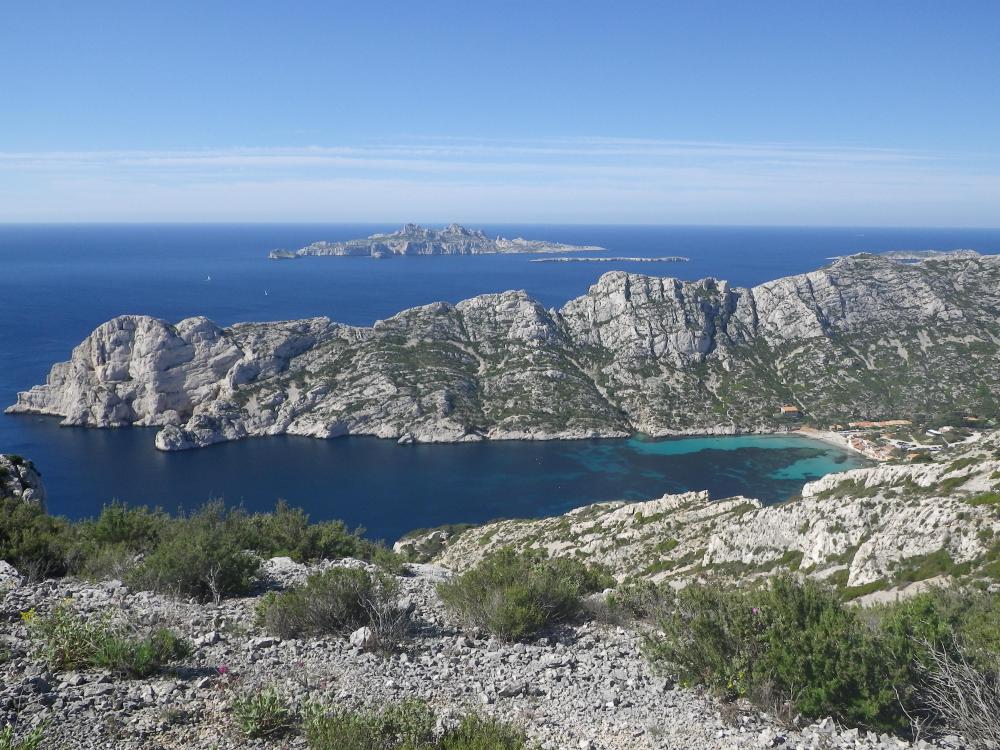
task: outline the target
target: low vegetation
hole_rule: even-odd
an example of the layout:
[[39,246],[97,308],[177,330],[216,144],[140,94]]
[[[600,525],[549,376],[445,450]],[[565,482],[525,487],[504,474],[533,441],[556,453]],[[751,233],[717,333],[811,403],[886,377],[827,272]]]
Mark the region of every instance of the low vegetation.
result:
[[881,730],[908,731],[916,724],[954,718],[935,708],[932,690],[936,680],[945,692],[956,687],[956,679],[941,676],[941,662],[962,664],[984,685],[997,685],[996,657],[1000,643],[1000,596],[968,591],[935,590],[894,605],[865,610],[845,604],[840,594],[814,581],[779,577],[756,589],[735,589],[712,585],[693,585],[676,592],[661,591],[654,618],[658,630],[646,639],[646,654],[655,665],[675,673],[684,684],[702,684],[729,698],[746,698],[780,714],[818,718],[830,715],[847,724]]
[[241,508],[228,508],[220,501],[212,501],[195,510],[171,515],[162,511],[114,503],[105,507],[99,517],[74,523],[49,515],[35,504],[14,500],[0,500],[0,557],[32,579],[73,575],[93,579],[120,578],[132,587],[209,601],[246,593],[263,557],[288,556],[300,562],[348,557],[374,561],[391,570],[399,569],[399,559],[383,546],[364,538],[360,530],[351,532],[339,521],[311,523],[306,513],[280,502],[272,513],[248,513]]
[[262,690],[239,694],[231,701],[230,712],[234,722],[247,737],[254,739],[268,737],[285,732],[293,726],[294,713],[286,700],[271,686]]
[[104,668],[130,678],[146,677],[159,671],[169,664],[182,660],[192,653],[192,646],[169,629],[159,629],[141,636],[128,626],[115,623],[110,614],[88,617],[74,611],[68,603],[58,605],[49,615],[40,615],[31,610],[22,614],[38,657],[54,670],[65,671],[95,668]]
[[546,558],[537,554],[503,549],[486,556],[478,565],[452,580],[439,585],[438,592],[443,602],[469,626],[483,628],[501,639],[512,641],[527,639],[554,625],[572,620],[582,613],[582,597],[611,585],[613,581],[608,574],[570,558]]
[[45,739],[45,726],[38,726],[20,735],[12,724],[6,724],[0,731],[0,750],[40,750]]
[[455,725],[440,732],[436,730],[439,721],[432,709],[422,701],[410,700],[385,708],[355,711],[342,708],[327,708],[315,704],[306,709],[303,728],[310,750],[525,750],[529,747],[524,733],[514,726],[495,719],[481,717],[475,714],[465,714]]
[[386,574],[358,568],[332,568],[323,572],[310,575],[304,584],[292,587],[282,592],[270,592],[261,600],[257,610],[258,622],[268,631],[282,638],[348,633],[360,627],[369,627],[368,647],[377,650],[392,649],[403,638],[406,615],[397,604],[398,586],[395,580]]

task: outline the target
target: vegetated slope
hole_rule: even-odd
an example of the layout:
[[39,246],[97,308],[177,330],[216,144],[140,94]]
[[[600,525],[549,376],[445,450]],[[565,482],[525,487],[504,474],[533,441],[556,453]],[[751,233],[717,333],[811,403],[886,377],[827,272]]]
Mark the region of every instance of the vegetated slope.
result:
[[758,501],[741,497],[712,501],[707,492],[691,492],[642,503],[601,503],[576,509],[564,515],[542,519],[501,521],[451,534],[435,531],[397,543],[398,550],[424,556],[455,570],[465,570],[491,551],[502,548],[535,549],[608,566],[619,580],[650,579],[681,584],[699,580],[749,581],[781,571],[796,571],[829,581],[850,595],[859,595],[941,576],[1000,583],[1000,432],[991,432],[976,441],[938,454],[930,463],[892,463],[830,475],[805,485],[801,497],[780,505],[763,507]]
[[784,426],[777,412],[782,403],[798,405],[810,421],[821,423],[857,418],[891,418],[950,412],[996,415],[1000,388],[1000,257],[957,252],[909,264],[873,255],[849,256],[820,270],[743,289],[712,279],[689,281],[613,272],[558,311],[545,309],[521,291],[484,295],[455,304],[437,303],[407,310],[369,328],[340,325],[325,318],[273,323],[243,323],[224,329],[203,318],[190,318],[175,325],[146,316],[122,316],[100,326],[74,350],[71,360],[54,366],[46,384],[21,394],[9,411],[61,415],[65,424],[90,426],[163,425],[155,440],[161,449],[182,449],[250,436],[288,433],[321,437],[358,434],[425,442],[523,438],[541,439],[624,435],[637,430],[653,435],[701,432],[771,431]]

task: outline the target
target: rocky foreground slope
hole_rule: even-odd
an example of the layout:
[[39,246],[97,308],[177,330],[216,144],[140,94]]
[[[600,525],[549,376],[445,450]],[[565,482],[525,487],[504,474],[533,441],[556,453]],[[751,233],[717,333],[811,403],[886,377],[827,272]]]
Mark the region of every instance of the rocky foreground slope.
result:
[[[411,614],[412,635],[404,651],[387,657],[369,653],[346,637],[283,640],[266,635],[253,622],[257,596],[203,605],[128,590],[116,580],[97,585],[63,580],[31,585],[20,581],[0,594],[0,646],[8,657],[0,662],[0,724],[16,718],[22,728],[47,722],[45,747],[79,750],[227,750],[231,748],[306,748],[305,739],[296,735],[249,740],[236,725],[231,706],[237,697],[273,688],[296,709],[311,701],[350,707],[379,707],[408,698],[426,699],[443,717],[471,710],[522,726],[544,750],[740,750],[754,747],[907,749],[911,744],[891,736],[839,728],[830,720],[795,729],[749,707],[724,709],[710,697],[676,686],[652,670],[639,652],[637,632],[594,621],[569,627],[535,642],[512,644],[460,629],[442,607],[433,585],[451,572],[439,567],[416,565],[399,581]],[[195,653],[176,669],[147,679],[123,679],[98,670],[57,674],[47,669],[27,647],[27,634],[19,613],[33,609],[39,617],[68,602],[79,612],[97,618],[109,612],[141,628],[169,627],[196,643]],[[302,579],[310,569],[280,557],[267,563],[260,586],[279,589]],[[934,747],[962,747],[958,741],[943,740]],[[364,565],[347,559],[336,565]]]
[[[641,654],[642,625],[632,622],[620,627],[594,597],[590,610],[597,616],[561,627],[530,643],[506,643],[460,624],[441,602],[435,584],[473,566],[486,552],[500,547],[533,548],[607,565],[619,580],[652,579],[679,585],[706,578],[749,581],[772,571],[794,570],[862,591],[904,586],[911,581],[975,578],[994,588],[1000,580],[1000,433],[981,433],[978,440],[940,453],[929,463],[893,463],[831,475],[804,487],[801,499],[767,509],[743,497],[711,503],[703,493],[689,493],[646,503],[603,503],[545,520],[496,522],[450,537],[438,531],[398,543],[401,553],[435,558],[435,564],[408,564],[399,579],[399,607],[410,614],[404,648],[384,656],[363,649],[364,632],[282,640],[262,630],[253,613],[263,593],[301,583],[307,574],[333,566],[367,566],[358,560],[326,561],[308,566],[277,557],[263,564],[254,595],[205,604],[129,589],[118,581],[90,583],[68,579],[29,583],[4,563],[0,567],[0,724],[16,720],[21,731],[44,722],[47,748],[150,750],[245,748],[306,748],[300,733],[248,740],[234,719],[233,706],[241,697],[273,689],[296,710],[312,702],[353,708],[382,706],[410,698],[426,699],[443,719],[473,710],[519,725],[545,750],[744,750],[748,748],[968,748],[957,736],[910,743],[895,737],[839,727],[830,720],[794,727],[745,704],[721,704],[702,692],[676,686],[668,675],[655,672]],[[31,646],[23,612],[45,616],[61,605],[93,618],[108,615],[143,631],[167,626],[195,644],[194,653],[166,671],[145,679],[128,679],[100,670],[52,672]]]
[[471,230],[457,224],[452,224],[441,230],[427,229],[414,224],[407,224],[396,232],[375,234],[363,239],[357,239],[344,242],[316,242],[294,252],[286,250],[272,250],[269,254],[269,259],[289,259],[308,256],[368,256],[379,258],[403,255],[463,255],[541,253],[559,253],[585,251],[599,251],[605,249],[594,246],[578,246],[538,240],[508,239],[499,236],[494,239],[488,237],[480,230]]
[[546,310],[522,291],[483,295],[456,304],[436,303],[408,310],[368,328],[337,324],[325,318],[221,327],[204,318],[189,318],[175,325],[148,316],[123,315],[100,326],[49,374],[47,383],[20,394],[9,412],[60,415],[65,424],[97,427],[160,425],[155,445],[169,451],[247,437],[288,433],[326,438],[349,434],[417,441],[575,438],[650,433],[769,431],[783,427],[778,407],[789,403],[817,422],[888,418],[956,411],[984,416],[997,413],[1000,382],[1000,257],[965,252],[906,263],[869,254],[845,257],[822,269],[744,289],[711,278],[694,281],[612,272],[559,310]]
[[974,577],[1000,584],[1000,432],[982,433],[980,440],[940,454],[930,463],[891,463],[829,475],[804,486],[800,499],[763,508],[758,500],[739,497],[712,501],[707,492],[691,492],[640,503],[612,502],[582,507],[558,517],[494,522],[454,534],[442,529],[399,541],[396,549],[459,570],[465,569],[499,547],[545,550],[549,555],[564,555],[607,566],[620,581],[643,579],[681,584],[709,578],[745,582],[781,571],[797,571],[828,581],[855,594],[903,588],[912,583],[938,577]]

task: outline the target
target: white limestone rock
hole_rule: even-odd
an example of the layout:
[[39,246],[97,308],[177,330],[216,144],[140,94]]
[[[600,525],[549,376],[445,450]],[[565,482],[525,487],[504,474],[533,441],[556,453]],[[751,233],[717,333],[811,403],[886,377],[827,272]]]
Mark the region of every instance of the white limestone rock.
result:
[[689,281],[612,272],[559,311],[545,309],[521,290],[483,295],[453,305],[441,302],[409,309],[369,327],[344,326],[324,318],[268,323],[241,323],[225,329],[199,317],[175,325],[144,316],[122,316],[98,327],[65,362],[54,365],[46,383],[21,394],[8,412],[60,415],[64,424],[102,427],[156,425],[156,447],[174,451],[254,436],[289,434],[326,438],[361,434],[409,442],[456,442],[489,439],[556,439],[619,436],[639,431],[652,435],[769,433],[787,427],[776,415],[779,404],[794,403],[815,420],[895,417],[960,408],[975,414],[988,396],[1000,399],[1000,369],[992,366],[1000,355],[1000,257],[959,254],[908,264],[876,256],[850,256],[820,270],[743,289],[712,279]]
[[32,462],[14,454],[0,454],[0,498],[13,498],[40,505],[44,510],[46,506],[46,492],[41,475]]

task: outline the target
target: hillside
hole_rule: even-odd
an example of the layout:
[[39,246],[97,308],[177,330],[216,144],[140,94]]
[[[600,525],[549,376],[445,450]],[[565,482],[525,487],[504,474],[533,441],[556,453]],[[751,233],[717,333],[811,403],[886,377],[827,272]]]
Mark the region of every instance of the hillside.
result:
[[485,295],[454,304],[437,303],[407,310],[367,328],[342,325],[323,318],[271,323],[240,323],[224,329],[201,317],[174,324],[144,316],[121,316],[102,325],[74,350],[70,361],[54,365],[46,383],[21,394],[8,412],[60,415],[64,424],[97,427],[158,424],[157,446],[169,451],[247,437],[285,433],[325,438],[348,434],[426,442],[619,436],[638,431],[653,435],[771,431],[789,426],[779,407],[791,404],[812,423],[944,414],[996,415],[1000,382],[1000,257],[960,253],[907,263],[868,254],[843,258],[820,270],[743,289],[712,279],[689,281],[612,272],[559,311],[545,309],[522,291]]

